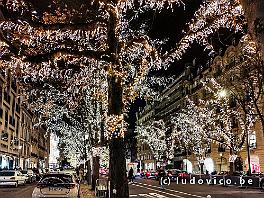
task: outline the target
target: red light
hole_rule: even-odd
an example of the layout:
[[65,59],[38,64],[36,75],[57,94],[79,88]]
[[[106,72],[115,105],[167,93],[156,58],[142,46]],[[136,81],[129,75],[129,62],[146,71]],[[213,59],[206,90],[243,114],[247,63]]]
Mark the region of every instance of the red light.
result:
[[171,177],[173,175],[170,173],[167,175]]

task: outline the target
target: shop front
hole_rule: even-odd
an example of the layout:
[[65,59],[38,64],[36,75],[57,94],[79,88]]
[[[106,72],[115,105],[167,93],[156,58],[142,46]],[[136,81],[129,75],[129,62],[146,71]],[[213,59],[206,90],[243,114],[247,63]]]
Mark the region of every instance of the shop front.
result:
[[3,154],[1,155],[0,153],[0,169],[14,169],[15,164],[14,163],[14,157]]
[[155,171],[156,169],[156,167],[155,160],[143,160],[144,166],[144,168],[143,166],[144,170],[148,170],[146,171],[151,170]]
[[[250,158],[250,163],[251,173],[257,173],[261,172],[259,158],[257,155],[251,155]],[[245,164],[246,166],[246,170],[250,169],[249,168],[248,163],[248,159],[246,158]]]
[[213,159],[208,157],[209,158],[205,158],[203,162],[206,173],[207,172],[210,174],[215,171],[215,167]]

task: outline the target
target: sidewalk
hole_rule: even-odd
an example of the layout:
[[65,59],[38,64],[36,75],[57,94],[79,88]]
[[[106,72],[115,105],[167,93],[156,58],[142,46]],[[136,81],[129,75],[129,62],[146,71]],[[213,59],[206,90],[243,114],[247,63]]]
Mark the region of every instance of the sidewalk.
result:
[[94,193],[95,192],[91,190],[91,186],[90,186],[87,184],[81,184],[80,187],[80,198],[95,198]]

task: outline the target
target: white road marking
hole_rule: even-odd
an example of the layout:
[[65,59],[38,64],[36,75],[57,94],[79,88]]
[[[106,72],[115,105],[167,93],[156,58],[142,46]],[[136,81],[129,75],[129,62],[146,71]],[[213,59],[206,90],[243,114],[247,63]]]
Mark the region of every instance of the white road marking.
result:
[[166,192],[164,192],[151,188],[139,185],[133,184],[134,186],[138,186],[139,187],[148,189],[154,191],[164,194],[169,195],[175,197],[182,198],[186,198],[178,195],[171,194]]
[[145,194],[131,195],[128,196],[132,197],[137,197],[138,196],[147,197],[151,198],[149,197],[154,198],[170,198],[168,197],[160,194],[154,193],[147,193],[149,194]]
[[155,193],[149,193],[149,194],[154,196],[158,198],[170,198],[163,195]]
[[[202,196],[196,195],[184,192],[170,189],[168,188],[166,188],[166,191],[175,192],[181,194],[195,197],[200,198],[205,198]],[[151,184],[146,184],[138,182],[136,183],[139,184],[152,187],[159,188],[158,186],[150,185]]]

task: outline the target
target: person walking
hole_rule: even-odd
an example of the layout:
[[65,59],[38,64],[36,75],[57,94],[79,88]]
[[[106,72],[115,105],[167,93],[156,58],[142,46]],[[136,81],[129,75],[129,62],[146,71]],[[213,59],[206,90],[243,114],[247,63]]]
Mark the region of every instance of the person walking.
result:
[[132,182],[133,183],[134,172],[132,167],[131,167],[128,174],[128,177],[131,183]]
[[162,189],[164,189],[163,181],[165,178],[166,174],[163,168],[160,168],[159,172],[158,170],[158,177],[161,190]]

